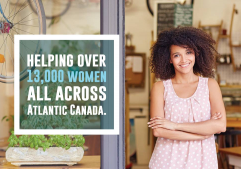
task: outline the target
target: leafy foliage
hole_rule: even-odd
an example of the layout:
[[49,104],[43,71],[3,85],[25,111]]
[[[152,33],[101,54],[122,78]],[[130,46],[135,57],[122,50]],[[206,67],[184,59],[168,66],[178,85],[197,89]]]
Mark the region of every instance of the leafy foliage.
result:
[[46,136],[42,135],[23,135],[18,137],[15,135],[14,134],[13,130],[12,133],[8,140],[9,144],[8,147],[18,147],[16,146],[23,147],[28,147],[35,148],[36,150],[41,147],[45,151],[47,148],[52,147],[61,147],[66,149],[66,150],[70,148],[71,146],[82,147],[82,149],[85,142],[85,141],[84,137],[81,135],[67,136],[69,135],[50,135]]

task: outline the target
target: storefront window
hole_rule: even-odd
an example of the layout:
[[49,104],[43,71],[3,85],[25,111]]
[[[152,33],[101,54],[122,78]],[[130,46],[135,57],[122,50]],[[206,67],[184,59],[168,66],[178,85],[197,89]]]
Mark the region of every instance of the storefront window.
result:
[[[38,34],[85,35],[110,34],[121,34],[123,37],[123,14],[123,3],[110,1],[101,2],[100,0],[20,0],[5,0],[0,2],[1,7],[0,10],[0,37],[0,67],[1,71],[0,78],[0,89],[1,93],[0,98],[0,108],[1,106],[0,118],[3,119],[0,123],[0,147],[4,147],[7,146],[7,140],[10,134],[10,129],[13,130],[14,103],[13,81],[14,71],[14,35],[34,35]],[[124,137],[122,132],[122,139],[116,136],[84,135],[86,141],[84,147],[86,149],[84,156],[93,156],[95,162],[94,167],[98,167],[98,160],[100,165],[105,164],[106,167],[111,166],[124,165],[117,162],[119,155],[124,153],[122,149],[124,145],[123,141],[121,141]],[[116,147],[121,142],[121,148],[105,152],[111,140],[111,146]],[[117,157],[110,166],[108,162],[111,158],[111,156]],[[26,62],[22,57],[19,62]],[[120,46],[124,46],[123,39]],[[123,111],[120,118],[124,117]],[[109,15],[105,15],[107,11]],[[96,119],[88,119],[92,121]],[[109,16],[113,17],[110,20]],[[119,62],[123,65],[122,61]],[[122,127],[119,128],[123,131]],[[103,156],[100,154],[106,154]],[[122,81],[124,80],[122,76]]]

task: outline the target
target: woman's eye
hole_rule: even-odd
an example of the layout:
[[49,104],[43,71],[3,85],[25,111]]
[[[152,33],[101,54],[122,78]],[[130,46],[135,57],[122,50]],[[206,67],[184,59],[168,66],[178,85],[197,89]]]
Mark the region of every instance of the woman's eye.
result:
[[174,57],[178,57],[180,55],[177,54],[175,55],[174,56]]
[[191,54],[193,52],[190,51],[188,52],[187,53],[187,54]]

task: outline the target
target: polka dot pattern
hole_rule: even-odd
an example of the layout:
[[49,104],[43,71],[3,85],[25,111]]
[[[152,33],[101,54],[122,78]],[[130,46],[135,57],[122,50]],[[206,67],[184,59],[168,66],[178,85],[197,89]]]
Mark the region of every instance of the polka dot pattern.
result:
[[[184,141],[172,140],[160,137],[158,138],[151,158],[149,164],[149,169],[214,169],[218,169],[215,141],[214,136],[207,138],[208,139],[193,141]],[[181,98],[177,96],[174,90],[171,79],[163,81],[165,89],[164,94],[164,99],[165,103],[164,108],[165,118],[171,121],[178,123],[192,123],[209,120],[211,116],[208,83],[208,78],[200,77],[199,78],[198,86],[195,92],[191,97],[187,98]]]

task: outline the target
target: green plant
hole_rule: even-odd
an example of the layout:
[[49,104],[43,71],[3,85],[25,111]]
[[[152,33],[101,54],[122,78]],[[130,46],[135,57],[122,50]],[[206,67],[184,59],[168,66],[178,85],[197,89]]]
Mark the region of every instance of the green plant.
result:
[[82,149],[85,142],[85,138],[81,135],[67,136],[69,135],[50,135],[46,136],[42,135],[23,135],[18,137],[15,135],[14,134],[13,130],[12,133],[8,140],[9,144],[8,147],[18,147],[16,146],[23,147],[28,147],[35,148],[36,150],[41,147],[45,151],[47,148],[52,147],[61,147],[66,149],[66,150],[70,148],[71,146],[74,147],[82,147]]

